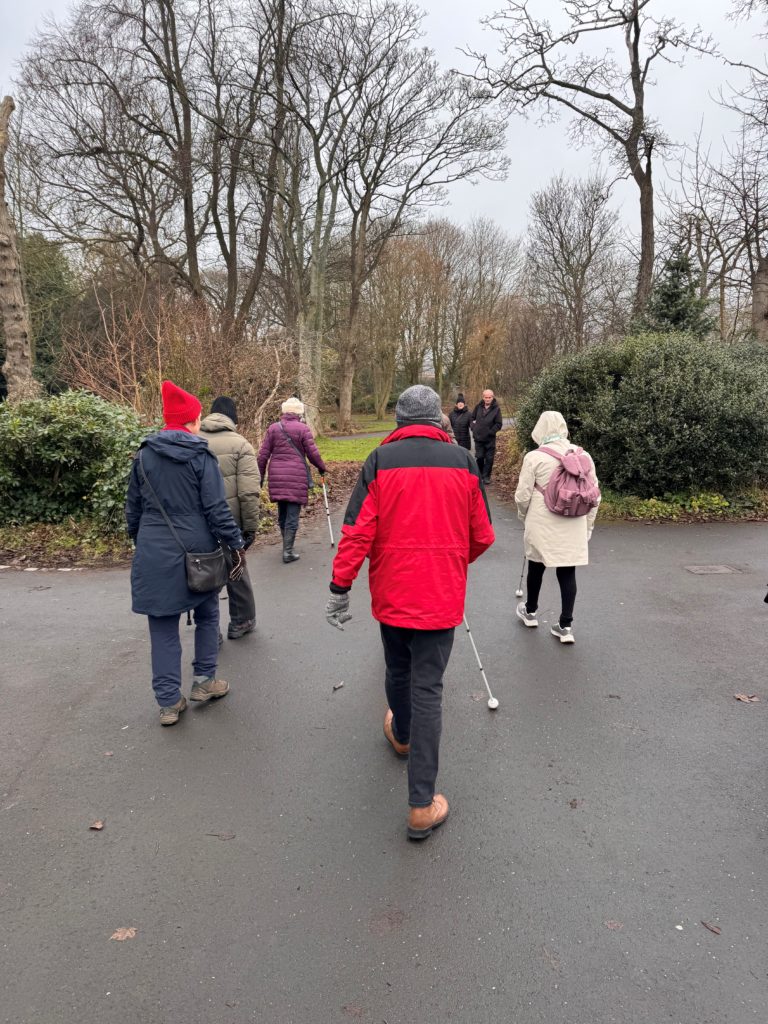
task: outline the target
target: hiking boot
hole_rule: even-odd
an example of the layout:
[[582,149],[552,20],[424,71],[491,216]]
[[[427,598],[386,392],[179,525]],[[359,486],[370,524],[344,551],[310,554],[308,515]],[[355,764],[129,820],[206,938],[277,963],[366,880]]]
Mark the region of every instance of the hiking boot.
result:
[[516,616],[528,627],[538,627],[538,620],[535,612],[528,612],[526,606],[526,602],[520,602],[516,608]]
[[185,697],[181,696],[179,700],[173,705],[160,708],[160,724],[163,726],[170,726],[175,725],[178,721],[181,713],[185,711],[187,707],[187,702]]
[[433,799],[432,804],[426,807],[411,807],[409,814],[407,832],[408,838],[415,840],[421,840],[426,838],[438,827],[448,818],[449,808],[446,798],[441,794],[436,794]]
[[224,642],[223,634],[220,631],[218,634],[218,648],[221,648]]
[[224,680],[211,677],[197,678],[194,683],[190,695],[191,700],[197,702],[202,702],[223,697],[228,693],[230,688],[228,683]]
[[391,709],[387,709],[384,721],[383,731],[386,738],[398,755],[405,756],[409,755],[410,745],[401,743],[395,738],[393,730],[393,720],[394,716]]
[[296,530],[285,530],[283,536],[283,551],[282,558],[284,565],[299,560],[300,556],[294,552],[293,547],[296,534]]
[[230,639],[238,639],[254,631],[255,627],[255,620],[251,619],[240,623],[230,623],[228,627],[227,638]]
[[559,623],[551,626],[551,634],[559,639],[560,643],[567,644],[572,644],[576,641],[571,627],[562,627]]

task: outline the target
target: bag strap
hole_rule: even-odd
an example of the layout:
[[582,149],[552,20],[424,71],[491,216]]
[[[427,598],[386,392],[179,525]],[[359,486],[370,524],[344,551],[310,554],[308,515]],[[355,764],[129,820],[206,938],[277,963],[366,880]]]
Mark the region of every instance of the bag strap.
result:
[[186,554],[187,550],[177,533],[162,503],[158,497],[147,476],[143,463],[142,451],[139,449],[139,463],[141,472],[144,480],[158,506],[161,513],[173,536],[179,546]]
[[311,471],[303,453],[299,449],[285,428],[283,423],[279,420],[279,426],[289,443],[300,457],[305,467],[307,474],[307,479],[308,487],[310,488],[314,487],[312,478]]
[[563,460],[563,455],[554,450],[550,448],[545,446],[541,446],[538,450],[553,457],[562,463]]

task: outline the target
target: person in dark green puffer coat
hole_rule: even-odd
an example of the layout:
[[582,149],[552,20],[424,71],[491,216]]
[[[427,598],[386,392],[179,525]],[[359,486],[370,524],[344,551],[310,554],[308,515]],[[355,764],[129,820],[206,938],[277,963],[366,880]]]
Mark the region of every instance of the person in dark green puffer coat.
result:
[[[210,414],[202,420],[201,435],[207,440],[210,451],[217,457],[224,481],[225,495],[230,509],[243,534],[247,548],[252,544],[258,530],[260,503],[260,477],[255,451],[247,439],[237,432],[237,410],[234,401],[227,397],[219,397],[213,403]],[[229,623],[227,635],[229,639],[237,639],[253,631],[256,617],[254,595],[247,568],[237,582],[229,581],[227,587],[229,599]]]

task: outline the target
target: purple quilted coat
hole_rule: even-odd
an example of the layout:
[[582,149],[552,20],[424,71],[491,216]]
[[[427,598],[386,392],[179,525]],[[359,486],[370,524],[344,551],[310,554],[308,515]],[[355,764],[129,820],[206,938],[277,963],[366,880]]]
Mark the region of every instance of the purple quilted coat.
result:
[[308,500],[308,485],[306,463],[290,443],[282,428],[289,434],[299,452],[303,452],[312,464],[322,473],[326,473],[326,467],[318,450],[309,427],[294,413],[286,413],[281,416],[279,421],[270,425],[265,436],[258,454],[258,466],[262,479],[269,464],[268,484],[270,501],[284,500],[306,505]]

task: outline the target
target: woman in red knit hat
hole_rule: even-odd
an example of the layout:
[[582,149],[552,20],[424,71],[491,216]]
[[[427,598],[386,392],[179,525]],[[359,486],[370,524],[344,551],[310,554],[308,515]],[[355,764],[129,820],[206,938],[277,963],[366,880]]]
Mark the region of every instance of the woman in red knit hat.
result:
[[[199,702],[222,697],[229,692],[229,683],[216,677],[219,629],[219,590],[203,593],[191,592],[187,584],[185,551],[212,552],[221,544],[233,549],[233,579],[241,575],[245,563],[244,540],[225,500],[224,486],[217,460],[200,434],[201,404],[198,399],[169,381],[162,382],[164,429],[144,440],[131,470],[126,509],[127,529],[136,546],[131,573],[133,612],[147,615],[151,640],[152,684],[160,710],[161,725],[175,725],[188,703],[181,693],[181,646],[179,634],[179,615],[193,609],[195,621],[194,679],[190,699]],[[163,514],[163,510],[170,520],[173,532]]]

